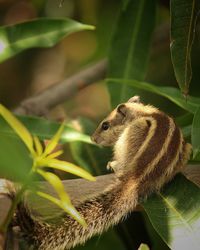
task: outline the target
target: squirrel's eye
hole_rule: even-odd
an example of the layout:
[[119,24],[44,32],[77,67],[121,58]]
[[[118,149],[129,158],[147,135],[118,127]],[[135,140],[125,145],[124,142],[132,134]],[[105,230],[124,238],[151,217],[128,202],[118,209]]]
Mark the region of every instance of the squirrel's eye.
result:
[[110,126],[108,122],[103,122],[102,124],[102,128],[103,130],[107,130],[109,127]]

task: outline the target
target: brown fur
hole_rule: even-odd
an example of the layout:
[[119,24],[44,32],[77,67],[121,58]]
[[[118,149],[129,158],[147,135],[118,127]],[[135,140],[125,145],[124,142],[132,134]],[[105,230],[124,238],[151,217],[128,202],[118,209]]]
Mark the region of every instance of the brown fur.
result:
[[[131,98],[129,102],[117,107],[98,127],[91,138],[99,144],[110,146],[114,145],[114,159],[111,163],[116,174],[116,179],[100,193],[95,197],[87,199],[76,207],[79,212],[83,215],[87,223],[87,228],[83,228],[77,221],[68,216],[64,216],[60,224],[55,225],[49,224],[32,216],[28,210],[21,204],[18,211],[19,224],[22,230],[34,243],[36,249],[43,250],[53,249],[58,250],[68,249],[84,242],[95,234],[101,233],[109,227],[117,223],[131,211],[135,208],[139,201],[139,198],[144,198],[153,191],[157,191],[177,173],[184,167],[190,155],[191,149],[190,144],[184,142],[181,132],[172,119],[154,107],[140,103],[138,98]],[[102,127],[103,122],[109,123],[109,128],[104,131]],[[19,217],[22,212],[23,217]]]
[[141,155],[137,162],[137,165],[135,169],[135,173],[137,177],[141,176],[143,174],[144,170],[149,163],[158,155],[162,148],[168,133],[169,127],[169,118],[165,115],[159,113],[157,114],[152,114],[152,117],[156,120],[157,124],[156,130],[149,143],[148,142],[148,146],[146,149]]

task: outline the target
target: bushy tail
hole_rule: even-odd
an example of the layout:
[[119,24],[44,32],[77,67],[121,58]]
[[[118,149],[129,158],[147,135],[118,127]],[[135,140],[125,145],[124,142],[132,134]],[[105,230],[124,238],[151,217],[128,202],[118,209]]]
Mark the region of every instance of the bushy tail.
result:
[[83,227],[76,221],[69,216],[65,215],[59,224],[50,224],[40,220],[32,216],[30,211],[22,203],[18,205],[17,220],[22,231],[26,238],[35,245],[36,249],[44,250],[53,249],[57,250],[68,249],[77,245],[83,243],[94,235],[101,233],[107,229],[112,225],[116,224],[125,216],[137,206],[138,202],[138,196],[137,183],[131,178],[122,178],[117,179],[115,184],[111,184],[103,193],[92,199],[88,199],[76,208],[85,219],[88,227]]

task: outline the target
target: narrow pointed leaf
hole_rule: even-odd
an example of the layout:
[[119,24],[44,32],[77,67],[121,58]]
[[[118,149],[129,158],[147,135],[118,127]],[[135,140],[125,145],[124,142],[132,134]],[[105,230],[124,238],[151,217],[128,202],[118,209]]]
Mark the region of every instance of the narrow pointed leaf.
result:
[[114,83],[108,85],[111,97],[112,106],[115,106],[119,103],[124,101],[130,97],[133,92],[133,88],[131,88],[122,80],[127,79],[132,79],[143,80],[145,76],[148,61],[149,57],[149,51],[155,20],[156,4],[156,0],[130,0],[123,4],[121,9],[119,18],[116,24],[115,32],[111,41],[109,59],[108,76],[112,78],[121,78],[123,85],[119,86]]
[[[124,80],[127,84],[136,88],[139,89],[148,91],[162,96],[165,97],[179,106],[184,109],[192,113],[195,113],[200,104],[200,98],[189,96],[187,98],[187,102],[185,99],[182,95],[180,91],[176,88],[172,87],[162,87],[158,86],[145,82],[143,82],[135,80]],[[108,83],[111,81],[120,84],[122,84],[122,80],[120,79],[107,79]]]
[[85,25],[73,20],[67,19],[57,19],[42,18],[22,23],[14,24],[15,25],[5,26],[0,28],[0,63],[20,52],[24,50],[29,48],[40,47],[52,47],[57,43],[63,38],[71,33],[83,30],[90,30],[95,28],[89,25]]
[[176,250],[186,250],[190,249],[195,250],[199,250],[200,242],[200,188],[188,180],[183,176],[179,173],[171,183],[166,186],[160,194],[155,194],[148,198],[147,201],[142,204],[152,224],[158,233],[171,249]]
[[199,107],[195,113],[193,120],[191,134],[191,139],[193,150],[193,158],[195,158],[200,152],[200,105]]
[[86,226],[86,223],[84,219],[73,206],[67,203],[64,203],[60,200],[59,200],[56,198],[50,195],[43,192],[38,191],[37,194],[38,195],[41,197],[46,199],[50,201],[55,204],[62,209],[67,213],[70,215],[76,220],[83,226]]
[[33,153],[33,141],[31,135],[27,129],[12,113],[2,105],[0,103],[0,114],[6,121],[9,125],[21,139],[25,144],[27,146],[31,153]]
[[52,153],[45,158],[49,159],[53,159],[61,155],[61,153],[62,155],[64,151],[63,150],[59,150],[57,151],[53,153]]
[[44,152],[44,156],[48,155],[49,154],[54,150],[57,145],[63,131],[64,127],[64,123],[62,123],[62,124],[56,133],[47,145]]
[[70,199],[66,192],[65,191],[64,187],[61,180],[60,181],[59,177],[52,173],[43,171],[44,170],[37,169],[37,173],[38,173],[47,181],[53,186],[61,200],[67,202],[65,203],[71,204]]
[[62,208],[72,216],[70,217],[72,217],[80,223],[83,227],[87,227],[87,225],[84,219],[79,213],[73,206],[68,206],[67,204],[63,203],[62,204]]
[[37,154],[40,155],[42,154],[43,150],[43,148],[37,136],[34,136],[33,138],[35,147],[36,149]]
[[195,31],[197,15],[200,8],[200,4],[199,0],[171,0],[171,7],[170,5],[171,13],[171,47],[170,45],[172,61],[176,78],[182,93],[187,96],[189,89],[189,85],[192,77],[191,56],[192,43],[193,43]]
[[91,181],[95,181],[95,177],[94,177],[89,173],[83,169],[69,162],[59,160],[55,159],[48,159],[46,162],[46,166],[56,169],[64,171],[78,176],[86,179]]
[[43,192],[39,191],[37,191],[36,194],[39,195],[39,196],[44,198],[52,202],[58,206],[60,207],[61,205],[61,200],[60,200],[56,198],[55,197]]

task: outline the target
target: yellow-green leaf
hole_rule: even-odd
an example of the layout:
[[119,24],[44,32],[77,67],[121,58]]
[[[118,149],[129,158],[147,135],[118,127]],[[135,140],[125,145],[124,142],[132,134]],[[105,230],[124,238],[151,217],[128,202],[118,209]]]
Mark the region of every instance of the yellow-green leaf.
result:
[[67,203],[64,203],[60,200],[59,200],[56,198],[50,195],[43,192],[38,191],[37,194],[38,195],[41,197],[46,199],[50,201],[55,204],[66,212],[72,217],[79,222],[82,226],[86,226],[86,223],[84,219],[72,205]]
[[61,180],[60,181],[59,177],[52,173],[43,171],[44,170],[37,169],[37,173],[38,173],[47,181],[51,184],[57,193],[60,199],[64,202],[68,204],[71,204],[70,198],[69,197],[65,191],[64,187]]
[[36,150],[37,154],[40,155],[42,154],[43,150],[42,146],[37,136],[34,136],[33,139],[34,139],[34,143]]
[[48,159],[52,159],[57,157],[61,155],[62,153],[63,155],[63,150],[59,150],[51,154],[46,157]]
[[149,249],[148,245],[142,243],[138,249],[139,250],[149,250]]
[[86,227],[87,225],[84,219],[80,214],[72,205],[70,206],[67,204],[62,203],[62,206],[63,210],[64,210],[72,216],[70,217],[72,217],[79,222],[82,226]]
[[59,140],[63,131],[64,127],[64,121],[56,133],[50,141],[46,147],[44,153],[44,155],[47,155],[51,153],[55,148],[58,143]]
[[60,170],[71,173],[72,174],[76,175],[91,181],[95,181],[95,177],[94,177],[89,173],[83,169],[69,162],[63,161],[56,159],[48,159],[46,162],[47,166],[52,168]]
[[33,144],[33,140],[31,135],[24,125],[7,109],[1,104],[0,105],[0,113],[6,121],[12,128],[17,134],[25,144],[28,148],[31,153],[34,154]]

